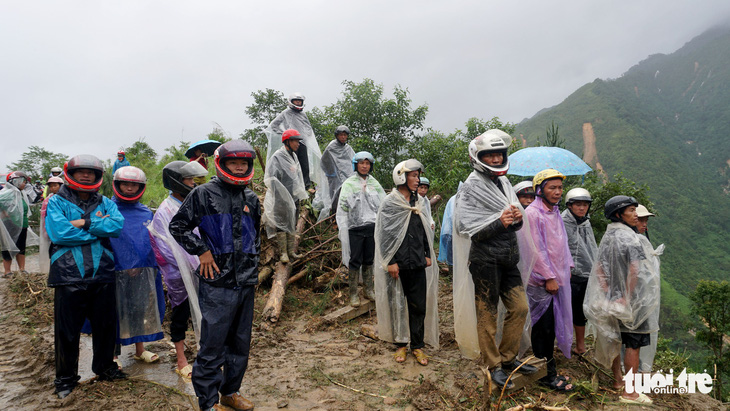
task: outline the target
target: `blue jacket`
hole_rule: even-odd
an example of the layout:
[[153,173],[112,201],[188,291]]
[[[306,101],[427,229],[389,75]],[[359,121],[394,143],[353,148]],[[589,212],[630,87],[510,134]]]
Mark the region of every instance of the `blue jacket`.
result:
[[145,224],[149,222],[153,219],[153,214],[148,207],[138,202],[130,203],[120,201],[114,196],[112,200],[125,220],[123,229],[117,238],[111,239],[111,244],[115,259],[115,270],[120,271],[135,268],[139,268],[152,267],[157,268],[157,264],[148,233]]
[[[199,256],[210,250],[220,271],[212,280],[200,276],[199,268],[195,271],[201,280],[213,286],[231,288],[238,286],[256,285],[258,281],[258,265],[260,246],[260,237],[259,233],[261,214],[260,204],[257,195],[247,187],[230,185],[214,177],[211,181],[195,188],[185,199],[178,212],[172,219],[169,225],[170,234],[189,254]],[[199,228],[200,238],[192,232],[195,227]]]
[[[51,262],[48,284],[51,287],[82,283],[115,283],[115,266],[109,237],[118,237],[124,225],[124,218],[111,200],[98,193],[92,193],[90,198],[82,203],[77,192],[63,185],[57,194],[49,199],[45,221],[46,231],[51,242],[49,251]],[[75,228],[70,222],[77,219],[87,220],[82,228]]]
[[127,160],[125,156],[124,159],[121,161],[117,159],[114,164],[113,166],[113,170],[112,175],[120,168],[126,166],[130,166],[130,164],[128,160]]

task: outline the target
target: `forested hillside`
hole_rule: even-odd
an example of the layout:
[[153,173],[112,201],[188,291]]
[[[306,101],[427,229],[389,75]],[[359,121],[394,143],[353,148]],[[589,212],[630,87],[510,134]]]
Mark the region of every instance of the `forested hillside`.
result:
[[[679,50],[669,55],[653,55],[630,69],[618,79],[597,80],[580,88],[561,103],[519,123],[514,134],[522,135],[529,145],[536,145],[538,138],[544,141],[547,128],[555,121],[568,149],[579,154],[588,154],[585,159],[594,168],[599,164],[609,177],[618,173],[650,187],[649,194],[658,217],[650,221],[650,233],[653,244],[666,243],[666,250],[662,260],[662,277],[685,297],[693,290],[700,279],[730,279],[730,198],[727,193],[730,162],[730,28],[724,27],[711,30],[692,40]],[[595,136],[595,157],[590,152],[590,128]]]

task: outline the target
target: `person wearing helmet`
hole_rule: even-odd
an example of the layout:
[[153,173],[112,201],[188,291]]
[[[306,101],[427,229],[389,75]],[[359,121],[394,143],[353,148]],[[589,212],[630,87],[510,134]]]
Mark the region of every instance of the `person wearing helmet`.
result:
[[[63,182],[63,171],[61,167],[52,167],[50,171],[49,178],[49,179],[55,177],[60,178]],[[48,194],[49,189],[48,182],[47,182],[42,194],[44,199],[46,199],[50,196]]]
[[53,257],[49,273],[48,285],[53,288],[55,293],[54,318],[56,376],[54,383],[58,398],[65,398],[79,382],[78,367],[80,332],[87,317],[93,329],[93,350],[92,371],[98,375],[98,380],[113,380],[126,377],[113,360],[115,348],[116,325],[115,265],[109,238],[119,237],[125,221],[114,202],[98,193],[103,180],[104,164],[93,155],[77,155],[68,160],[64,166],[66,182],[48,202],[45,225],[51,243],[49,253]]
[[50,241],[46,232],[45,225],[45,220],[47,212],[47,207],[50,197],[56,194],[64,183],[63,179],[59,177],[49,177],[46,183],[47,194],[41,206],[40,221],[40,230],[39,259],[40,271],[45,273],[49,271],[50,267],[50,257],[48,253],[50,245]]
[[526,181],[523,181],[514,186],[514,191],[519,201],[523,208],[525,208],[531,204],[535,199],[535,194],[531,179]]
[[637,207],[637,215],[638,217],[637,230],[639,234],[642,234],[649,238],[648,225],[649,217],[653,217],[656,215],[650,212],[644,205],[639,204]]
[[113,164],[113,168],[112,175],[114,175],[119,168],[126,166],[130,166],[129,162],[126,158],[126,153],[122,150],[120,150],[117,154],[117,158]]
[[[511,135],[497,129],[491,129],[473,139],[468,146],[469,159],[473,170],[458,192],[454,207],[453,224],[455,331],[457,341],[462,354],[473,359],[480,356],[483,363],[490,371],[492,381],[501,387],[511,388],[514,384],[507,380],[510,372],[519,366],[520,345],[528,312],[523,284],[524,270],[520,265],[524,237],[529,239],[523,218],[523,210],[515,195],[509,180],[505,176],[509,168],[508,150],[512,142]],[[503,320],[501,342],[497,337],[500,300],[506,312]],[[525,364],[516,371],[525,374],[533,374],[538,371],[535,367]]]
[[537,382],[550,389],[563,392],[570,391],[574,388],[567,378],[557,374],[554,350],[556,338],[558,347],[566,357],[570,359],[572,342],[572,318],[570,280],[571,269],[574,265],[570,252],[566,230],[557,205],[562,197],[564,175],[553,169],[547,169],[539,172],[533,179],[533,185],[536,195],[535,201],[528,206],[525,212],[526,218],[532,229],[531,233],[536,247],[536,260],[530,276],[526,290],[529,302],[532,326],[531,337],[533,351],[536,357],[547,359],[547,375]]
[[336,128],[335,133],[335,139],[331,141],[325,149],[322,155],[321,168],[328,180],[330,198],[334,198],[336,192],[347,178],[354,174],[353,168],[351,162],[355,153],[353,149],[347,142],[350,132],[348,127],[341,125]]
[[[269,130],[274,133],[269,136],[269,150],[267,156],[267,162],[281,145],[271,143],[276,142],[277,136],[281,136],[286,131],[290,129],[294,129],[298,131],[302,137],[300,143],[295,152],[302,170],[305,185],[308,189],[311,184],[310,168],[316,165],[318,169],[320,161],[322,156],[319,151],[319,148],[314,137],[314,132],[308,117],[303,111],[305,98],[301,92],[295,92],[290,95],[287,100],[287,108],[278,115],[269,125]],[[316,161],[310,161],[308,153],[309,150],[316,151]]]
[[[658,323],[649,320],[658,308],[660,291],[659,266],[655,252],[648,241],[636,232],[638,217],[636,210],[638,203],[633,197],[618,195],[605,202],[604,214],[610,222],[602,239],[587,287],[584,309],[587,318],[596,329],[596,349],[595,358],[599,363],[612,368],[615,380],[614,389],[624,388],[620,357],[621,345],[625,346],[624,367],[626,373],[639,371],[641,348],[650,345],[651,333],[658,330]],[[643,393],[629,393],[624,389],[619,399],[622,403],[639,404],[651,404],[652,400]]]
[[[432,206],[437,204],[442,200],[441,196],[437,194],[437,195],[430,199],[427,197],[428,191],[430,187],[430,180],[425,177],[420,177],[419,185],[417,192],[421,197],[427,200],[429,209],[429,213],[433,216]],[[433,219],[431,221],[431,230],[435,232],[435,223]]]
[[594,263],[596,254],[598,248],[590,221],[589,210],[593,200],[589,192],[582,188],[572,188],[566,195],[565,200],[567,208],[561,214],[567,235],[570,252],[574,262],[574,266],[571,270],[570,284],[571,288],[571,301],[574,331],[576,342],[576,348],[572,353],[581,356],[586,352],[585,337],[586,318],[583,312],[583,305],[588,279]]
[[15,171],[8,174],[6,178],[7,184],[4,190],[0,191],[0,213],[4,225],[10,236],[12,243],[8,240],[8,244],[2,247],[2,253],[4,272],[4,276],[8,276],[12,274],[11,270],[13,256],[17,262],[19,273],[26,275],[28,274],[25,270],[25,255],[29,225],[28,217],[29,215],[29,200],[26,194],[25,189],[28,184],[29,179],[25,173],[21,171]]
[[308,198],[300,165],[296,153],[301,141],[302,137],[297,130],[291,129],[285,131],[282,135],[283,146],[272,156],[267,165],[264,179],[267,189],[264,205],[265,218],[268,238],[277,237],[280,253],[280,261],[287,264],[291,258],[302,258],[296,252],[295,239],[296,223],[299,213],[299,201]]
[[169,232],[188,254],[199,256],[200,264],[195,273],[199,279],[198,300],[201,317],[199,349],[192,372],[192,381],[201,410],[220,409],[218,403],[239,410],[252,410],[255,405],[238,393],[248,362],[251,339],[255,291],[258,280],[258,265],[261,242],[259,232],[261,217],[261,207],[257,196],[249,186],[253,178],[256,153],[249,143],[239,138],[219,145],[214,154],[216,176],[207,183],[193,189],[185,198],[169,225]]
[[114,173],[112,186],[114,194],[113,200],[124,219],[124,225],[119,237],[110,239],[114,254],[116,274],[117,309],[119,329],[117,344],[122,345],[135,344],[134,360],[150,363],[159,360],[159,356],[145,349],[144,343],[161,340],[164,336],[161,325],[165,310],[164,294],[161,276],[158,270],[149,235],[143,235],[147,223],[154,218],[152,211],[140,201],[146,189],[147,181],[145,173],[137,167],[126,166],[120,168]]
[[375,266],[377,270],[374,275],[379,338],[396,344],[395,360],[400,363],[405,362],[408,342],[417,362],[424,366],[428,364],[428,358],[423,349],[426,343],[438,350],[438,326],[437,305],[438,269],[432,262],[435,258],[432,246],[433,234],[430,229],[430,218],[426,200],[417,195],[420,174],[425,170],[421,163],[413,158],[396,165],[392,174],[395,187],[383,200],[375,220],[375,243],[376,249]]
[[163,186],[170,191],[170,195],[161,203],[154,215],[151,225],[147,226],[151,234],[151,243],[160,270],[167,287],[167,296],[171,305],[170,328],[170,338],[175,348],[177,365],[174,371],[185,380],[190,381],[192,377],[192,366],[187,361],[184,344],[189,318],[193,317],[193,325],[198,337],[200,333],[200,314],[197,294],[192,272],[200,265],[197,255],[188,254],[172,237],[168,228],[171,219],[178,211],[185,198],[195,187],[194,178],[207,175],[208,170],[197,162],[173,161],[164,167],[162,173]]
[[[199,148],[194,150],[192,158],[190,156],[189,162],[193,163],[193,162],[197,163],[207,170],[208,168],[208,155]],[[195,184],[200,185],[206,183],[207,171],[205,175],[195,177],[194,180]]]
[[350,304],[355,307],[360,305],[357,287],[361,269],[364,286],[365,295],[370,301],[375,301],[373,269],[375,246],[374,234],[376,217],[380,204],[385,196],[385,192],[379,182],[371,175],[375,160],[371,153],[363,151],[353,155],[351,159],[351,169],[354,174],[346,179],[342,184],[336,218],[339,229],[339,235],[342,245],[342,263],[349,268],[348,279],[350,299]]

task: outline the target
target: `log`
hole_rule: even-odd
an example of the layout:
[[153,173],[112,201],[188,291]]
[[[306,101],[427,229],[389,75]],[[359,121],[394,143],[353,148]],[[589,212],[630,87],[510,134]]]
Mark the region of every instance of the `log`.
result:
[[287,282],[287,286],[305,277],[309,270],[308,266],[306,268],[295,275],[291,276],[288,280]]
[[332,283],[336,283],[340,279],[341,273],[340,269],[336,270],[329,267],[323,267],[330,271],[314,279],[313,284],[313,289],[317,290],[325,288]]
[[272,268],[270,266],[266,266],[261,269],[261,270],[258,275],[258,280],[259,284],[266,280],[270,277],[273,272]]
[[370,338],[374,340],[378,340],[378,333],[375,325],[371,324],[361,324],[360,334],[366,337]]
[[324,317],[324,321],[327,323],[343,323],[369,312],[375,309],[375,302],[365,299],[359,307],[353,307],[348,305],[329,314]]
[[[262,314],[265,329],[277,322],[281,313],[285,291],[289,277],[291,273],[293,262],[285,264],[278,262],[275,265],[273,282],[268,299],[263,309]],[[305,221],[309,213],[309,208],[302,208],[296,228],[296,233],[298,234],[303,231]],[[298,247],[301,236],[297,235],[295,239],[294,246],[295,252]]]

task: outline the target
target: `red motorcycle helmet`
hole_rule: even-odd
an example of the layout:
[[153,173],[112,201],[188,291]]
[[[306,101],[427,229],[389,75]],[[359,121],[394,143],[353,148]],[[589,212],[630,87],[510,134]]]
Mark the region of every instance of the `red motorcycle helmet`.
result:
[[[102,183],[104,168],[102,162],[96,157],[92,155],[85,154],[72,157],[71,159],[64,164],[64,174],[65,174],[68,187],[74,190],[84,192],[97,192]],[[74,172],[80,169],[89,169],[93,171],[95,175],[95,181],[89,184],[81,183],[75,180],[73,176]]]
[[[146,189],[146,181],[147,181],[145,173],[139,168],[132,166],[127,166],[119,168],[114,174],[112,187],[113,186],[114,195],[121,200],[127,202],[137,202],[142,196]],[[121,189],[121,183],[124,182],[136,183],[140,185],[138,189],[133,195],[125,194]]]
[[297,130],[293,129],[288,129],[282,133],[282,143],[286,142],[288,140],[303,140],[302,136],[300,134]]
[[[245,185],[249,184],[253,177],[254,173],[254,161],[256,154],[253,148],[248,142],[238,139],[224,143],[218,147],[214,154],[214,161],[217,177],[228,184],[237,185]],[[226,166],[226,161],[233,159],[243,159],[247,161],[248,165],[248,169],[245,174],[241,175],[232,173],[230,169]]]

